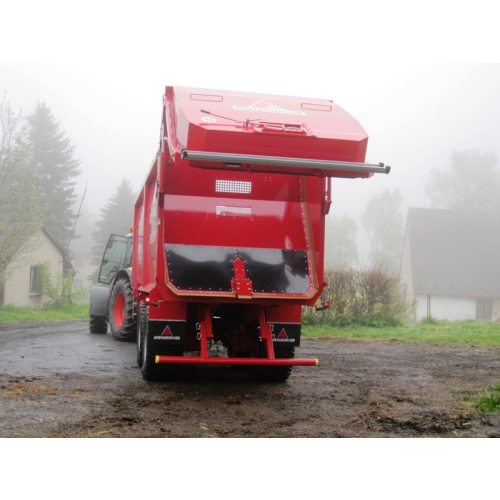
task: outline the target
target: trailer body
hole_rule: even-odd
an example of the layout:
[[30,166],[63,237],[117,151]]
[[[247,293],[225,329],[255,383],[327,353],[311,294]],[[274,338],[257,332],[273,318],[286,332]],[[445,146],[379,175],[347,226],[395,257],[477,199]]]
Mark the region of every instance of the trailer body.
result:
[[[331,202],[330,177],[367,178],[378,172],[389,173],[389,166],[365,163],[368,136],[359,123],[338,106],[327,100],[175,87],[166,87],[163,105],[160,145],[135,204],[133,225],[131,286],[136,314],[138,363],[146,380],[174,372],[177,365],[202,364],[244,365],[253,378],[280,381],[287,380],[293,365],[317,365],[317,359],[298,359],[294,357],[295,348],[300,346],[302,305],[315,305],[323,290],[324,235],[325,221]],[[209,348],[212,343],[224,346],[228,354],[214,356]]]

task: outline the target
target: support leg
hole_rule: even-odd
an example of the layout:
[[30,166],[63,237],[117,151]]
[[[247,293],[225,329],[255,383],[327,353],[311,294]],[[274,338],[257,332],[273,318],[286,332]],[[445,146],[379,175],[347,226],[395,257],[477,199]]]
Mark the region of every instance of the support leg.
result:
[[273,340],[272,336],[271,327],[267,322],[266,324],[265,312],[263,309],[259,309],[259,320],[260,334],[261,338],[265,343],[267,355],[267,358],[273,360],[275,359]]
[[203,319],[200,323],[200,346],[201,358],[206,359],[208,358],[208,341],[213,338],[212,327],[212,311],[210,307],[205,307],[203,314]]

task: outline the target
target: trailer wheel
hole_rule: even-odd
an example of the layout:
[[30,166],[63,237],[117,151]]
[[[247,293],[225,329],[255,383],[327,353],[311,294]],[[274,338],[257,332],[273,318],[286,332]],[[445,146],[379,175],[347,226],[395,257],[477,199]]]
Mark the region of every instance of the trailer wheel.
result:
[[161,374],[160,365],[155,363],[155,358],[158,353],[154,346],[149,345],[148,341],[149,319],[149,312],[147,307],[144,306],[141,333],[141,345],[138,344],[138,351],[142,354],[141,369],[142,376],[146,380],[156,380],[160,378]]
[[162,346],[149,345],[148,340],[149,318],[148,308],[144,307],[143,319],[141,322],[141,344],[138,343],[138,354],[142,353],[141,370],[142,375],[145,380],[171,380],[176,379],[181,369],[180,365],[173,364],[156,364],[155,359],[157,355],[174,356],[183,356],[183,346],[172,346],[168,347]]
[[146,315],[147,311],[146,306],[144,302],[140,302],[138,310],[137,325],[137,363],[139,368],[143,367],[142,366],[143,360],[143,342],[145,327]]
[[127,279],[122,278],[117,280],[111,293],[109,315],[109,322],[111,333],[115,339],[123,341],[135,341],[137,333],[136,319],[134,315],[134,301],[131,284]]
[[[248,375],[254,380],[265,382],[272,382],[281,383],[287,381],[292,372],[292,366],[248,366]],[[294,358],[295,353],[295,349],[293,346],[279,345],[275,345],[274,348],[275,359]],[[267,357],[264,343],[261,343],[259,350],[259,357]]]
[[104,317],[91,315],[90,318],[89,323],[89,327],[90,333],[99,334],[106,334],[107,332],[108,326],[107,319]]

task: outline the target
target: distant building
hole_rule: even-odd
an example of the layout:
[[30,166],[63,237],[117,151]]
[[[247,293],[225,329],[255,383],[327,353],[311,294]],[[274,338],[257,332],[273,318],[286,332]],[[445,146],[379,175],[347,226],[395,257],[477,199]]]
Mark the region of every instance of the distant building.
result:
[[500,321],[500,212],[488,212],[434,209],[410,208],[408,212],[400,280],[406,286],[408,294],[416,301],[413,316],[418,321],[428,316],[449,321],[472,319],[488,321]]
[[47,261],[50,265],[50,272],[54,280],[72,268],[68,254],[48,231],[42,226],[25,245],[30,251],[23,252],[9,264],[5,272],[4,280],[0,283],[0,304],[5,305],[9,304],[19,307],[30,307],[36,309],[42,308],[50,299],[42,294],[40,268],[39,264]]

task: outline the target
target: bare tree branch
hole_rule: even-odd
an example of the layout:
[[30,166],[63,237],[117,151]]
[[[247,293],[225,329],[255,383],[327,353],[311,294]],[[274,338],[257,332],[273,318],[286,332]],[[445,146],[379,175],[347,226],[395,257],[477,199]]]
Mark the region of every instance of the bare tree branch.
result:
[[22,124],[22,114],[13,112],[9,102],[4,95],[0,104],[0,128],[1,132],[0,143],[0,275],[7,276],[4,272],[9,265],[22,254],[32,251],[36,240],[29,242],[33,234],[39,229],[43,222],[43,214],[40,208],[37,192],[33,177],[30,173],[25,160],[27,152],[26,143],[26,128]]

